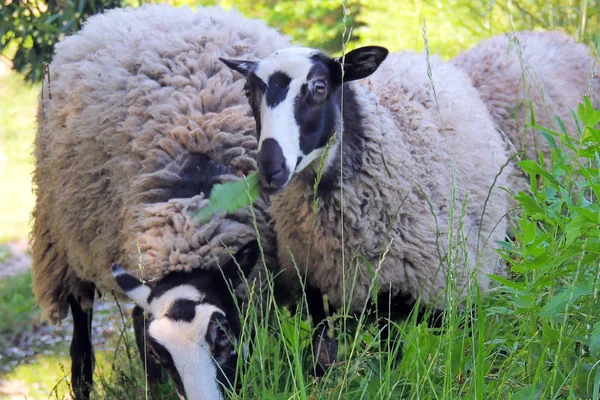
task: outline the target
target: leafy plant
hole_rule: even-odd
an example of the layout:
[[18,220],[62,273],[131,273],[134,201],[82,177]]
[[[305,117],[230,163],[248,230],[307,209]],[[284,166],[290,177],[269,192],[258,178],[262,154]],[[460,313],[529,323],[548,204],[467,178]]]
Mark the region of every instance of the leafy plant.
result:
[[259,197],[259,175],[256,171],[241,179],[236,181],[215,185],[210,194],[210,203],[198,210],[191,213],[193,223],[201,224],[210,220],[214,214],[220,213],[233,212],[238,209],[253,203]]
[[43,73],[43,65],[50,62],[53,52],[54,45],[65,36],[78,31],[87,18],[106,9],[119,7],[123,4],[122,0],[25,0],[6,0],[0,10],[0,53],[4,54],[8,48],[12,48],[14,52],[12,59],[13,69],[24,75],[25,79],[33,82],[41,80]]
[[[600,118],[600,110],[595,110],[590,100],[586,97],[578,108],[576,122],[581,122],[575,135],[568,135],[561,120],[562,132],[553,132],[540,127],[552,149],[551,168],[545,169],[542,155],[537,161],[529,160],[520,162],[520,166],[529,175],[531,193],[522,192],[515,196],[523,211],[516,221],[516,239],[502,253],[512,266],[513,281],[500,280],[506,301],[503,309],[488,309],[488,315],[510,315],[514,322],[512,332],[506,332],[504,341],[512,336],[527,338],[526,347],[508,356],[509,360],[522,356],[522,362],[513,364],[511,375],[521,376],[524,382],[523,395],[537,395],[543,398],[554,398],[558,395],[571,393],[577,398],[592,398],[594,383],[590,378],[599,356],[600,330],[597,323],[600,313],[598,293],[600,286],[600,205],[598,201],[600,193],[600,132],[597,128]],[[535,378],[544,375],[537,385]]]

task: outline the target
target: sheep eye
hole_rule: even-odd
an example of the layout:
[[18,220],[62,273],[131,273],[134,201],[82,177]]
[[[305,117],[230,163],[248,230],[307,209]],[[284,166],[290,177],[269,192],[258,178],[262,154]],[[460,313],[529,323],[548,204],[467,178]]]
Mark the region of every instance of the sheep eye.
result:
[[222,345],[228,342],[229,341],[229,337],[228,333],[225,329],[221,327],[218,331],[217,334],[217,338],[216,342]]
[[326,89],[326,82],[323,80],[316,80],[313,85],[313,89],[315,93],[320,94],[320,95],[325,93]]

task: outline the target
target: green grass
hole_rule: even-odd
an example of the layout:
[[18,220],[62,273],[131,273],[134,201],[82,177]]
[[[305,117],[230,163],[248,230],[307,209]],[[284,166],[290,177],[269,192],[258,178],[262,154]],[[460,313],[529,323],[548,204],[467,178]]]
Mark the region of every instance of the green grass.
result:
[[[70,358],[67,353],[61,355],[55,354],[45,355],[41,355],[29,360],[29,363],[20,365],[0,378],[15,384],[13,386],[19,387],[25,390],[28,399],[48,399],[57,398],[61,399],[65,398],[69,392],[69,387],[65,377],[69,376]],[[0,398],[9,394],[4,393],[0,387]]]
[[[335,315],[332,319],[340,341],[339,363],[320,380],[311,376],[313,361],[311,345],[312,327],[305,312],[293,313],[277,305],[272,297],[261,303],[257,299],[245,317],[243,340],[252,343],[250,356],[240,364],[238,379],[242,384],[233,398],[275,400],[286,399],[597,399],[600,391],[600,369],[598,364],[600,344],[600,210],[597,199],[600,194],[600,131],[595,129],[600,119],[600,113],[585,102],[578,111],[583,124],[581,131],[572,140],[563,132],[549,133],[557,143],[552,155],[551,167],[544,171],[543,160],[522,162],[521,167],[531,175],[531,194],[516,195],[522,209],[516,219],[515,240],[501,244],[499,250],[510,266],[510,279],[496,277],[497,286],[483,297],[475,288],[467,295],[465,312],[457,312],[457,304],[449,297],[450,307],[442,326],[436,329],[418,321],[413,317],[392,323],[390,342],[382,342],[377,328],[362,315],[354,316]],[[137,399],[145,397],[143,375],[131,335],[119,336],[116,353],[100,353],[96,376],[96,399]],[[15,378],[38,374],[38,367],[23,366],[13,372]],[[162,399],[176,399],[173,389],[166,385]],[[270,312],[260,318],[256,310],[265,307]],[[568,157],[566,149],[577,154],[579,158]],[[48,390],[54,387],[44,377]]]
[[2,194],[0,213],[0,244],[10,240],[26,238],[30,228],[30,215],[34,202],[31,183],[31,174],[33,167],[32,145],[35,133],[36,101],[40,86],[36,84],[32,86],[23,82],[21,77],[12,72],[0,73],[0,127],[0,190]]
[[39,315],[39,311],[35,304],[35,301],[32,295],[31,282],[31,274],[29,272],[22,274],[5,278],[0,280],[0,314],[3,318],[0,318],[0,352],[4,351],[9,340],[17,334],[31,329],[31,323],[36,320]]

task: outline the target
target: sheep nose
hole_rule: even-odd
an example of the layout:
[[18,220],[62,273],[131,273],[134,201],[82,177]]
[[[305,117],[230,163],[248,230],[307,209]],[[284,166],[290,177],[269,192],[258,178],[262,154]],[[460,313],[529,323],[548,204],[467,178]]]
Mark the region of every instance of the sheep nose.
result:
[[260,181],[261,187],[269,193],[273,193],[283,189],[288,180],[289,173],[282,150],[277,141],[271,138],[267,138],[262,144],[258,157],[258,168],[260,175]]

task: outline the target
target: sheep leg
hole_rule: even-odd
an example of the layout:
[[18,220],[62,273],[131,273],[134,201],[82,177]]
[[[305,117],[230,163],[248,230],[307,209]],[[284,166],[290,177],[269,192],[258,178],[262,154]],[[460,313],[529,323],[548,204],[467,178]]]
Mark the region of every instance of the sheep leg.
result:
[[[73,317],[73,335],[70,347],[72,384],[75,400],[89,400],[93,382],[94,357],[91,336],[91,330],[93,314],[93,308],[91,305],[89,310],[83,310],[79,301],[73,295],[69,295],[68,299]],[[93,305],[94,293],[94,286],[90,285],[88,295]]]
[[147,329],[146,321],[144,311],[141,307],[137,306],[132,310],[132,315],[135,339],[139,352],[142,364],[144,367],[146,374],[147,381],[149,385],[151,393],[155,393],[157,389],[158,384],[163,381],[163,371],[159,363],[158,364],[150,354],[145,336]]
[[338,346],[337,340],[334,336],[334,332],[331,332],[331,337],[328,333],[328,324],[326,320],[327,317],[323,301],[323,295],[320,290],[308,284],[305,288],[305,292],[308,305],[308,310],[311,317],[316,328],[312,341],[314,354],[316,362],[314,372],[316,377],[321,377],[325,375],[327,368],[335,362],[337,356]]
[[416,323],[419,324],[425,322],[431,327],[439,328],[442,326],[443,310],[434,309],[429,311],[422,307],[415,311],[416,303],[412,296],[405,295],[401,293],[393,296],[386,292],[378,294],[377,306],[378,324],[380,335],[380,340],[382,344],[381,349],[390,352],[396,350],[397,352],[392,356],[399,361],[402,357],[402,343],[397,335],[391,335],[391,321],[400,321],[409,317],[412,313],[416,312]]

